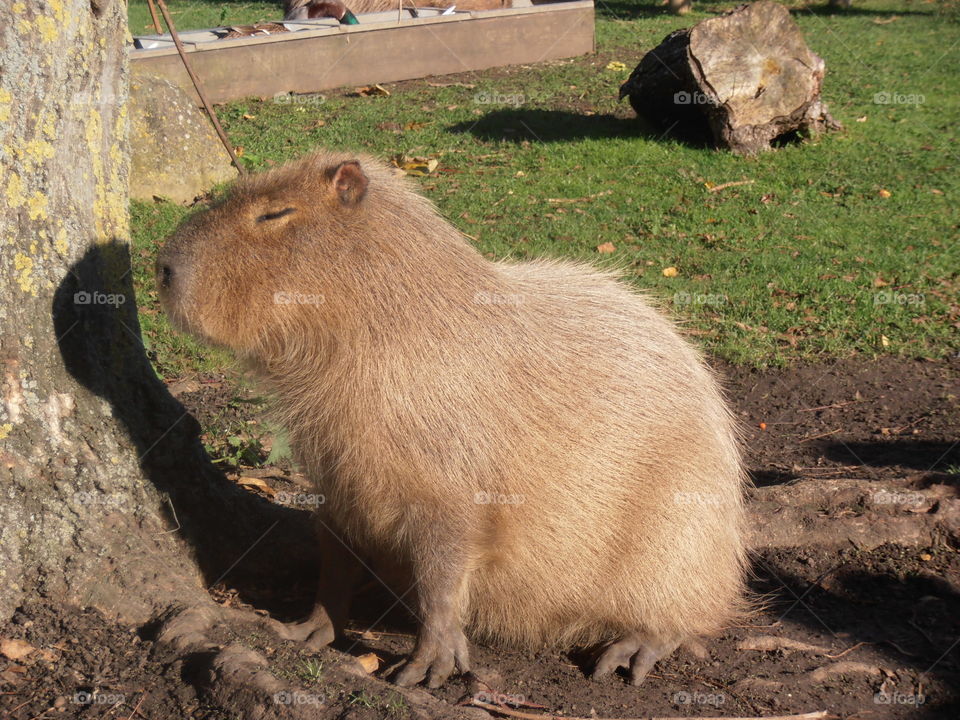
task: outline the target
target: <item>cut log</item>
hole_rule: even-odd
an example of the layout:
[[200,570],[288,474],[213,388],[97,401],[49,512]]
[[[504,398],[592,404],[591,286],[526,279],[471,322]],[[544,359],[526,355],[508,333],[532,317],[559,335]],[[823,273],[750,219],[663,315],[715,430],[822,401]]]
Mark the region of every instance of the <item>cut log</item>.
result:
[[787,9],[773,2],[764,1],[736,8],[729,13],[669,34],[657,48],[646,54],[620,90],[620,99],[628,95],[635,112],[649,121],[681,136],[707,138],[717,146],[750,155],[770,148],[773,141],[796,134],[816,134],[829,129],[839,129],[820,97],[825,68],[824,61],[809,49]]

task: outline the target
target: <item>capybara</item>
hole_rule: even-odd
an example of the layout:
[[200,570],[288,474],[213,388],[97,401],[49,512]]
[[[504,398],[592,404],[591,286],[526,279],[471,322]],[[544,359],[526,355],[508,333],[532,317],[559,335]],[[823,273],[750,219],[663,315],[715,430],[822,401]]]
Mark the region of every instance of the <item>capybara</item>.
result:
[[346,620],[349,593],[360,562],[381,561],[403,570],[416,591],[402,598],[419,620],[413,654],[394,679],[404,686],[427,679],[432,687],[469,666],[466,636],[522,646],[598,647],[595,678],[627,666],[634,684],[679,644],[715,632],[743,612],[745,560],[742,470],[734,422],[709,368],[668,319],[613,274],[582,264],[552,260],[494,262],[486,259],[409,184],[384,164],[363,154],[320,152],[274,170],[239,180],[222,200],[184,222],[160,253],[156,271],[161,299],[174,326],[234,352],[251,365],[273,395],[298,461],[326,499],[319,514],[322,566],[317,608],[307,621],[289,627],[287,635],[315,647],[330,642]]

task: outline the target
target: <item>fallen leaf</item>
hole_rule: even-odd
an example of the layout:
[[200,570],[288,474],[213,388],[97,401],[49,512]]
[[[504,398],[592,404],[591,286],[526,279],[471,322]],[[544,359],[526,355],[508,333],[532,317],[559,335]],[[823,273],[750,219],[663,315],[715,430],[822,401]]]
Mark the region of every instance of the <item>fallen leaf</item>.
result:
[[246,120],[252,120],[256,118],[256,116],[254,115],[248,114],[244,114],[243,113],[242,118]]
[[878,195],[883,198],[887,198],[891,197],[892,193],[889,190],[885,189],[881,189],[878,191]]
[[611,242],[605,242],[604,244],[598,245],[596,249],[598,253],[605,254],[609,254],[615,252],[615,245]]
[[626,70],[627,66],[623,62],[617,61],[612,61],[606,65],[606,70],[621,72]]
[[766,635],[761,636],[754,636],[746,638],[737,645],[738,650],[751,650],[765,652],[782,651],[786,653],[798,651],[823,655],[829,653],[828,649],[788,638]]
[[880,337],[881,345],[884,347],[888,347],[890,344],[889,338],[885,335],[881,335]]
[[29,643],[21,639],[13,638],[4,638],[0,640],[0,654],[11,660],[15,661],[27,656],[37,649]]
[[261,491],[268,496],[272,498],[276,495],[276,491],[267,483],[262,478],[247,476],[239,476],[236,481],[239,485],[256,489]]
[[867,122],[868,117],[865,115],[860,117],[856,118],[856,122],[858,122],[862,123]]
[[357,662],[363,670],[369,674],[371,674],[379,668],[380,660],[378,656],[374,653],[367,653],[356,658]]
[[181,378],[168,384],[168,390],[171,395],[178,398],[181,394],[198,392],[201,388],[200,383],[194,378]]
[[760,422],[759,424],[759,428],[761,431],[765,431],[767,428],[767,424],[764,422]]
[[678,269],[674,266],[670,266],[663,269],[661,274],[665,277],[676,277],[679,273]]
[[931,560],[932,559],[932,555],[928,553],[921,553],[919,557],[921,561],[922,561],[926,562]]
[[393,164],[406,175],[415,176],[425,176],[435,171],[439,163],[437,159],[433,158],[419,157],[395,156],[393,159]]
[[373,84],[375,85],[364,86],[355,89],[355,93],[359,96],[363,97],[382,96],[389,96],[391,93],[385,88],[378,84]]

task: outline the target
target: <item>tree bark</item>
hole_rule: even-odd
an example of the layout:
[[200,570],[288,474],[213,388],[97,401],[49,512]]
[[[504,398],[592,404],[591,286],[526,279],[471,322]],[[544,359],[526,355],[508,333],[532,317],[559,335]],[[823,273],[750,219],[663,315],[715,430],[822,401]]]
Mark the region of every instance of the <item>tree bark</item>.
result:
[[[27,596],[96,607],[129,624],[142,624],[175,605],[211,604],[204,587],[230,574],[228,582],[247,571],[269,580],[275,542],[310,542],[303,515],[261,502],[226,481],[207,459],[199,441],[199,428],[154,374],[141,343],[130,266],[127,195],[128,186],[126,8],[122,0],[14,0],[0,5],[0,244],[0,367],[0,499],[0,622],[5,621]],[[272,526],[268,542],[256,542]]]
[[636,112],[666,130],[691,138],[709,138],[717,146],[750,155],[770,148],[771,142],[795,133],[812,134],[839,127],[827,111],[820,94],[825,70],[824,62],[808,48],[799,29],[785,8],[773,2],[762,1],[740,7],[722,16],[708,19],[690,28],[675,31],[644,57],[620,91],[620,97],[627,95]]

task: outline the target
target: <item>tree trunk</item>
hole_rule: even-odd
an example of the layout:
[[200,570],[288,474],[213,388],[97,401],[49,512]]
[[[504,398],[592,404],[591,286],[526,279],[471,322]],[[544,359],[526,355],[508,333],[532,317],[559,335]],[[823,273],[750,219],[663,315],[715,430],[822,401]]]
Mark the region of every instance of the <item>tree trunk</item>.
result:
[[[127,89],[126,8],[122,0],[68,0],[46,3],[13,0],[0,5],[0,103],[0,254],[4,269],[0,281],[0,361],[3,371],[0,404],[0,483],[0,622],[5,621],[25,598],[38,596],[82,606],[94,606],[129,624],[143,623],[175,604],[210,603],[203,585],[216,582],[281,514],[227,483],[204,456],[196,425],[153,372],[140,340],[128,247],[126,112]],[[266,564],[269,544],[246,555],[242,569]],[[302,528],[304,522],[285,522],[283,528]]]
[[800,31],[785,8],[773,2],[762,1],[740,7],[724,15],[672,33],[657,48],[647,54],[621,88],[620,97],[627,95],[636,112],[664,129],[691,138],[709,138],[717,146],[750,155],[770,148],[772,141],[795,134],[813,134],[838,127],[821,100],[821,86],[825,70],[824,61],[809,50]]
[[[209,639],[218,625],[256,619],[253,614],[220,608],[204,588],[222,582],[248,600],[256,592],[283,603],[283,593],[264,593],[262,588],[303,586],[316,576],[317,556],[307,514],[264,501],[228,482],[205,457],[197,425],[154,374],[141,342],[132,282],[128,239],[126,113],[127,88],[126,9],[122,0],[5,1],[0,7],[0,243],[0,455],[0,635],[7,635],[14,611],[33,603],[96,608],[123,627],[147,625],[179,677],[175,664],[190,659],[191,675],[209,703],[231,716],[271,718],[317,718],[313,706],[300,707],[283,700],[289,687],[266,670],[267,658],[240,645]],[[325,675],[335,687],[383,688],[385,684],[344,663]],[[414,717],[444,716],[444,704],[419,690],[402,690]],[[78,678],[64,661],[53,668],[49,685],[63,688],[99,678]],[[97,654],[98,649],[65,637],[64,650]],[[325,711],[338,717],[350,707],[346,694]]]

